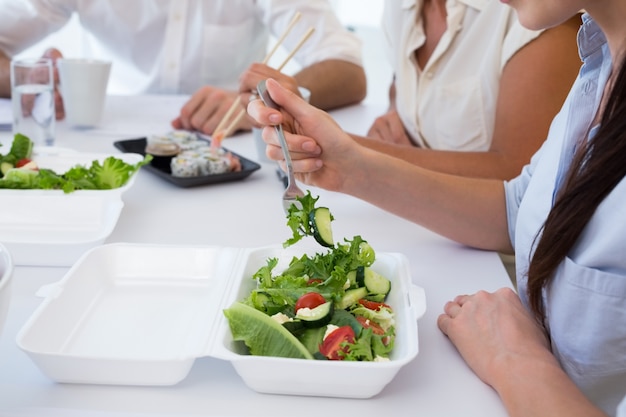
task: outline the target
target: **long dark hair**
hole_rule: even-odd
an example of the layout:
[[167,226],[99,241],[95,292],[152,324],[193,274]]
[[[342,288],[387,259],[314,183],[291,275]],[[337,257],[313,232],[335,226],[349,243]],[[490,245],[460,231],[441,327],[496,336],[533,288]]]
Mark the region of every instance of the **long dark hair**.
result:
[[556,269],[566,256],[576,242],[598,206],[603,200],[626,175],[626,59],[622,59],[619,70],[609,94],[600,122],[600,126],[595,136],[579,149],[571,165],[562,190],[559,194],[543,226],[541,235],[530,263],[528,273],[528,293],[530,306],[540,323],[546,316],[541,292],[549,283]]

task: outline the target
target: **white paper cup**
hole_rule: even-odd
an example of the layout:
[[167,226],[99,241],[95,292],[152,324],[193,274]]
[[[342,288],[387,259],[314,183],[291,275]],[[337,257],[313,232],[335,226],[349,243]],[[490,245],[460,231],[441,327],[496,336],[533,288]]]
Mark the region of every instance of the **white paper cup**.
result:
[[0,243],[0,337],[2,333],[2,329],[6,319],[11,295],[11,283],[13,272],[13,267],[12,258],[4,246]]
[[103,111],[111,65],[110,61],[83,59],[62,58],[57,60],[57,65],[59,73],[61,94],[63,98],[67,122],[72,126],[80,128],[96,127],[100,122]]
[[[257,151],[257,156],[259,161],[264,162],[274,162],[266,156],[266,145],[262,138],[262,129],[256,128],[252,128],[253,137]],[[309,89],[302,87],[298,87],[301,95],[305,101],[309,102],[311,93]]]

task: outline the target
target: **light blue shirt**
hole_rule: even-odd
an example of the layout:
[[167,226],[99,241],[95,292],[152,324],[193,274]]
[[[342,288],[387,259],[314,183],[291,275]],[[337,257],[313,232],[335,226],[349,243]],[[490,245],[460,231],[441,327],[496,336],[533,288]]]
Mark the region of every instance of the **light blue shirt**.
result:
[[[551,335],[553,353],[558,359],[562,367],[589,399],[611,416],[616,416],[617,406],[626,393],[626,180],[622,180],[598,207],[576,244],[558,268],[553,279],[543,294],[546,311],[546,326]],[[611,59],[605,37],[593,20],[586,14],[578,38],[580,56],[583,61],[580,73],[563,107],[552,123],[547,140],[518,177],[505,184],[509,232],[515,249],[518,289],[522,302],[528,307],[527,286],[527,271],[536,235],[541,228],[554,201],[554,197],[564,179],[577,144],[593,136],[592,124],[611,68]]]
[[626,397],[625,397],[620,404],[617,411],[617,417],[626,417]]

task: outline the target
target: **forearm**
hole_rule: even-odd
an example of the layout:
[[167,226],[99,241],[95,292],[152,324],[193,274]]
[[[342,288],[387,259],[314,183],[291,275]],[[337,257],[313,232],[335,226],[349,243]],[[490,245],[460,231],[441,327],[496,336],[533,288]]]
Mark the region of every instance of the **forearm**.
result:
[[327,110],[356,103],[360,101],[365,97],[367,90],[365,73],[362,67],[346,61],[338,60],[327,60],[312,65],[303,69],[294,76],[300,86],[309,89],[311,93],[310,103],[320,109]]
[[508,180],[518,175],[524,165],[528,162],[528,158],[523,155],[508,155],[494,151],[474,152],[434,150],[395,144],[352,135],[357,142],[369,148],[388,154],[424,168],[439,172],[456,175],[480,178],[491,178],[503,180]]
[[2,51],[0,51],[0,97],[10,97],[11,93],[10,78],[10,58]]
[[368,201],[397,215],[422,225],[438,233],[461,243],[477,248],[507,252],[512,252],[508,231],[503,184],[500,180],[475,179],[443,174],[428,170],[362,147],[359,156],[350,159],[354,161],[347,177],[342,184],[343,191]]
[[493,385],[500,396],[510,417],[546,417],[557,416],[580,417],[607,417],[604,413],[593,405],[582,393],[565,373],[550,354],[546,354],[546,359],[540,359],[535,356],[521,359],[517,357],[513,358],[501,367],[501,372]]

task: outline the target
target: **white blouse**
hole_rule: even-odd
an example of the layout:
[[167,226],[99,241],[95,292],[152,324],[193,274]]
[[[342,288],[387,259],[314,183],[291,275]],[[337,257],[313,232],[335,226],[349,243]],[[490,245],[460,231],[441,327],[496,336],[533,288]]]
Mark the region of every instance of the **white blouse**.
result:
[[527,30],[518,23],[515,12],[512,8],[497,1],[485,0],[447,0],[447,28],[426,66],[421,70],[417,64],[414,53],[426,40],[421,16],[422,0],[391,0],[386,3],[382,25],[387,42],[396,85],[396,109],[409,135],[416,145],[439,150],[484,151],[490,147],[494,129],[496,107],[502,70],[508,61],[519,49],[538,36],[540,32]]

